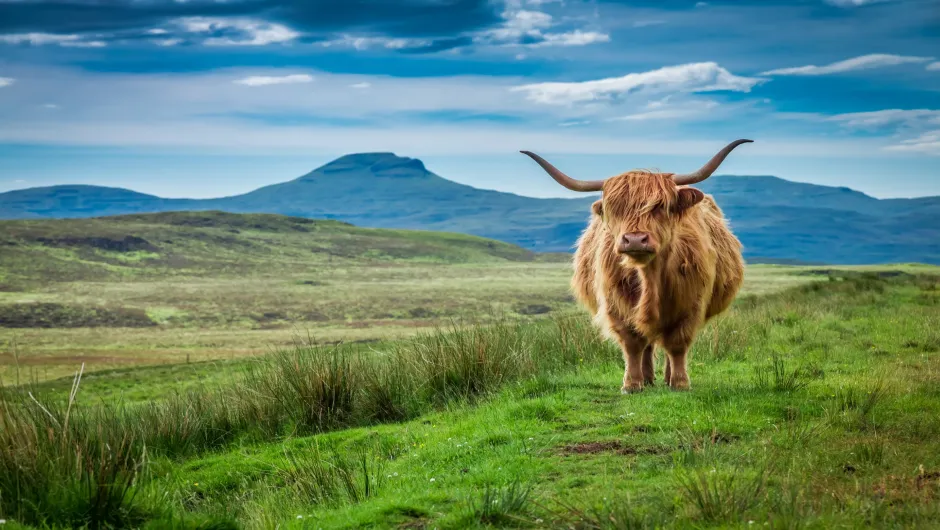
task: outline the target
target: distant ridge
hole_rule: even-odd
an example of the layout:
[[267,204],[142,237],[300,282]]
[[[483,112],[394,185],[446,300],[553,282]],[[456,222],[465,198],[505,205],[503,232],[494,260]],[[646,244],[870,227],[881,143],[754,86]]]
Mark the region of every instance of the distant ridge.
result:
[[[0,194],[0,219],[72,218],[172,211],[217,210],[238,213],[272,213],[311,218],[335,219],[366,227],[401,228],[456,232],[498,239],[537,251],[570,251],[587,220],[592,197],[569,199],[539,199],[472,187],[447,180],[429,171],[421,160],[383,152],[344,155],[294,180],[266,186],[245,194],[212,199],[167,199],[119,188],[69,185],[17,190]],[[697,186],[713,195],[745,247],[745,256],[759,259],[833,264],[907,262],[940,263],[940,197],[880,200],[851,189],[793,182],[770,176],[715,176]]]

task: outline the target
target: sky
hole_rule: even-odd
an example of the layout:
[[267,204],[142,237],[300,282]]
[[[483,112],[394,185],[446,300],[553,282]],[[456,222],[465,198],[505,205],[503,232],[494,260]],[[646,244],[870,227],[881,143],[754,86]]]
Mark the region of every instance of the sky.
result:
[[218,0],[0,0],[0,190],[77,183],[122,187],[167,197],[220,197],[295,178],[345,153],[382,151],[421,159],[437,175],[473,186],[541,197],[571,197],[518,150],[536,151],[573,176],[586,179],[602,178],[640,167],[680,173],[695,169],[728,142],[740,138],[754,139],[729,156],[719,173],[742,175],[773,175],[795,181],[850,187],[881,198],[940,195],[940,0]]

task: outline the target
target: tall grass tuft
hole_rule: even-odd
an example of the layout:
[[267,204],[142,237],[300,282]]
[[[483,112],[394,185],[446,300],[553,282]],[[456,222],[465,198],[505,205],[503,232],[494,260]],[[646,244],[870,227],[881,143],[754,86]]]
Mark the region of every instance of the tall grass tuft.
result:
[[531,498],[531,487],[514,482],[505,487],[497,488],[488,484],[477,497],[469,500],[469,510],[468,519],[478,524],[500,527],[509,526],[517,526],[529,523],[528,515],[534,508]]
[[706,522],[716,523],[737,520],[746,512],[759,504],[764,496],[767,474],[767,470],[762,468],[752,477],[748,478],[736,469],[729,473],[701,470],[680,472],[677,476],[677,483],[689,502],[697,509],[699,517]]
[[775,351],[771,356],[771,361],[768,367],[760,365],[755,367],[756,387],[760,389],[768,389],[780,392],[795,392],[800,390],[807,386],[808,382],[806,381],[802,370],[798,369],[788,370],[785,362]]
[[83,410],[74,407],[80,381],[78,373],[67,403],[38,399],[29,393],[27,398],[16,403],[0,399],[0,516],[9,517],[23,523],[75,527],[100,528],[130,526],[146,519],[148,511],[136,502],[136,478],[146,463],[146,447],[131,433],[121,427],[107,409]]
[[289,488],[293,489],[299,498],[312,504],[325,504],[358,503],[374,496],[380,486],[382,473],[381,460],[364,449],[360,449],[350,454],[344,454],[333,448],[325,455],[318,445],[302,450],[285,450],[286,464],[277,472]]

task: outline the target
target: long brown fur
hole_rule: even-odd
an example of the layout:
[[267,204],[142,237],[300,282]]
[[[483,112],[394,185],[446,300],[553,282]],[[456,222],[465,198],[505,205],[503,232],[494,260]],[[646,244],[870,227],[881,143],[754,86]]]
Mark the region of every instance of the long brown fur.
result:
[[[728,308],[743,282],[744,265],[740,243],[727,226],[722,212],[711,196],[674,184],[670,174],[633,171],[606,180],[602,200],[595,202],[589,225],[579,239],[574,259],[573,291],[580,303],[590,311],[596,324],[606,336],[616,341],[623,350],[626,366],[622,391],[633,392],[653,383],[653,347],[658,343],[666,352],[665,382],[674,389],[689,389],[686,365],[687,352],[697,333],[707,321]],[[618,253],[616,243],[623,233],[647,232],[657,244],[656,256],[647,264],[638,263]]]

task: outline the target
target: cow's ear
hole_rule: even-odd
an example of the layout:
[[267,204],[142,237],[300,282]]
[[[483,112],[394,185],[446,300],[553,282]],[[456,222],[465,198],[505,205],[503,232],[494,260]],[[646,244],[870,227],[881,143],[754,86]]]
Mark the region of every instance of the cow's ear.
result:
[[678,212],[682,212],[694,206],[703,200],[705,196],[703,192],[697,189],[691,188],[683,188],[678,190],[678,195],[675,210]]
[[603,200],[598,200],[593,203],[591,208],[593,213],[597,216],[603,218]]

